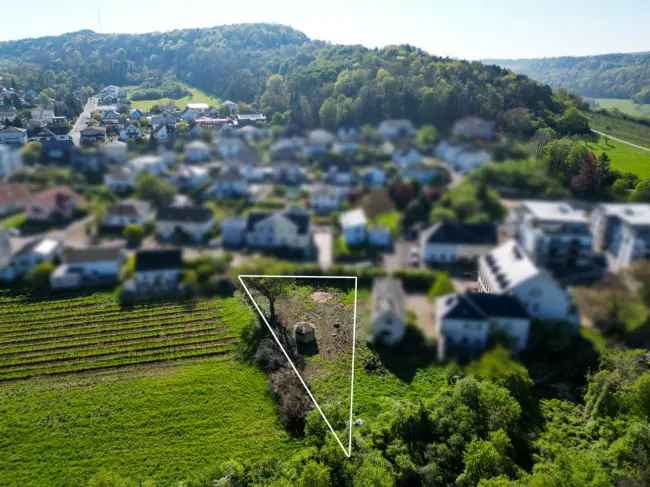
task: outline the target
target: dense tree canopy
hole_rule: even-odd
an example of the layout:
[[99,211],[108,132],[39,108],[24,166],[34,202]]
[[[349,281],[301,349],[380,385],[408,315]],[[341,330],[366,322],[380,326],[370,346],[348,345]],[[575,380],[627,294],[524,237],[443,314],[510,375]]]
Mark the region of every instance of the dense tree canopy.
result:
[[510,110],[523,108],[533,128],[554,124],[554,117],[563,111],[563,102],[555,97],[550,88],[498,67],[432,56],[412,46],[393,46],[373,50],[358,46],[339,46],[311,40],[301,33],[285,26],[264,24],[247,24],[134,35],[120,34],[101,34],[85,31],[57,36],[0,43],[0,62],[34,81],[38,79],[43,89],[49,87],[47,80],[58,80],[75,87],[138,84],[155,78],[171,77],[226,99],[254,103],[271,115],[276,114],[294,124],[308,127],[320,125],[328,127],[374,123],[387,118],[409,118],[420,124],[431,124],[443,130],[461,116],[477,115],[496,120]]
[[648,71],[650,67],[650,53],[630,53],[628,54],[610,54],[594,56],[511,60],[492,60],[488,61],[520,73],[525,74],[541,82],[549,84],[555,88],[563,88],[579,95],[602,98],[634,98],[640,103],[648,103],[650,91],[650,81],[648,77]]

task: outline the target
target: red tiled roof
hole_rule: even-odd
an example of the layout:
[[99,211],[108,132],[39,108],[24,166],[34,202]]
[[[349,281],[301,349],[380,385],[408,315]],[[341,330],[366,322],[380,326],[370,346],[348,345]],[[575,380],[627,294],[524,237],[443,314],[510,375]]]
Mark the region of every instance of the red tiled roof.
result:
[[18,204],[23,204],[28,201],[30,194],[28,189],[25,185],[19,184],[0,184],[0,206],[8,205],[13,203]]
[[51,188],[34,195],[30,202],[31,203],[40,206],[51,208],[59,207],[63,202],[69,199],[73,199],[79,203],[80,196],[69,188],[63,186]]

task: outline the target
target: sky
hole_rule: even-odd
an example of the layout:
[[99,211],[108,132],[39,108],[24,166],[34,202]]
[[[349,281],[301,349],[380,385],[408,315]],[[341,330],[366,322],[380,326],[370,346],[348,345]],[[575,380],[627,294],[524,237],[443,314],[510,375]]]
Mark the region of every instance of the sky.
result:
[[361,44],[371,47],[408,43],[436,55],[468,59],[542,57],[570,55],[578,56],[605,53],[650,51],[650,2],[646,0],[446,0],[329,0],[325,1],[295,0],[73,0],[23,0],[5,5],[0,16],[0,41],[57,34],[85,29],[106,33],[136,33],[249,22],[270,22],[290,25],[312,38],[343,44]]

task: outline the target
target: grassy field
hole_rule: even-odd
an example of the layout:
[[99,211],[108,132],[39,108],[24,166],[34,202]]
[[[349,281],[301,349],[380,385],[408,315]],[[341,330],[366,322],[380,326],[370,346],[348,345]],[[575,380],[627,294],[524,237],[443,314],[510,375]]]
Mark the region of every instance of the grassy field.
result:
[[[221,100],[211,96],[200,90],[189,86],[186,87],[192,94],[178,99],[163,98],[152,100],[131,100],[132,107],[147,112],[155,105],[161,105],[174,104],[180,108],[184,108],[189,103],[206,103],[212,106],[216,106],[221,104]],[[127,87],[127,93],[134,90],[137,87]]]
[[636,117],[641,117],[650,118],[650,104],[636,104],[633,100],[627,99],[597,98],[588,99],[596,102],[598,108],[609,110],[618,110],[623,113]]
[[[170,304],[119,311],[110,294],[98,293],[87,297],[32,303],[20,298],[1,297],[3,313],[0,319],[0,377],[6,382],[0,385],[0,486],[35,485],[85,485],[89,477],[102,468],[139,480],[150,478],[164,485],[199,474],[227,459],[262,455],[296,448],[300,444],[289,438],[277,421],[274,403],[267,391],[266,377],[255,368],[235,361],[231,352],[240,329],[251,317],[251,311],[236,299],[203,301],[186,305]],[[199,357],[204,359],[174,363],[171,359]],[[57,376],[17,380],[30,376],[51,374]]]
[[589,142],[588,145],[595,154],[599,155],[603,152],[607,153],[611,160],[611,167],[623,172],[629,172],[635,174],[641,178],[650,178],[650,152],[644,151],[617,141],[600,137],[596,143]]
[[587,113],[592,128],[638,145],[650,148],[650,126],[648,126],[608,115],[597,113]]

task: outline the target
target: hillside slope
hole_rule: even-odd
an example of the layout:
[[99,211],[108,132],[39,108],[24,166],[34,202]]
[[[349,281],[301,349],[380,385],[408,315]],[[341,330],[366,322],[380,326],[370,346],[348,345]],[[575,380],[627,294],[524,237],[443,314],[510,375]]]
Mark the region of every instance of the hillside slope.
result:
[[27,76],[42,89],[49,87],[48,81],[53,80],[70,89],[81,86],[97,87],[108,84],[131,85],[164,77],[176,78],[220,98],[257,104],[259,108],[272,115],[276,113],[292,124],[308,127],[323,125],[329,127],[374,123],[387,118],[407,117],[418,123],[432,123],[444,129],[459,117],[472,114],[498,120],[506,110],[525,107],[544,124],[551,123],[550,117],[563,111],[563,103],[555,98],[550,88],[498,67],[436,57],[410,46],[393,46],[380,49],[368,49],[362,46],[340,46],[312,40],[290,27],[271,24],[242,24],[209,28],[133,35],[102,34],[86,31],[57,36],[0,43],[0,69],[18,76]]
[[650,52],[644,53],[614,54],[580,57],[567,57],[528,59],[491,59],[483,61],[488,64],[494,64],[528,76],[539,81],[550,85],[555,88],[564,88],[571,92],[584,96],[599,98],[642,98],[650,95]]

